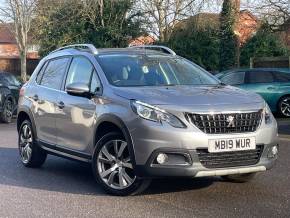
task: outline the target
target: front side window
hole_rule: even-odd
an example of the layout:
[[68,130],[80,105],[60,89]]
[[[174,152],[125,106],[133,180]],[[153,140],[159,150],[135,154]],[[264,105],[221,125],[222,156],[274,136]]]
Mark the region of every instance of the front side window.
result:
[[145,55],[110,54],[106,55],[100,55],[96,57],[110,83],[115,86],[125,87],[130,86],[152,86],[175,85],[216,85],[220,83],[216,78],[208,73],[204,70],[190,62],[184,59],[176,57],[172,57],[161,55]]
[[227,75],[222,78],[221,79],[222,82],[229,85],[240,85],[244,83],[245,76],[245,72],[233,72],[235,73],[231,73]]
[[54,89],[60,90],[61,88],[62,83],[66,70],[67,65],[69,61],[69,58],[58,58],[60,59],[56,59],[49,61],[49,62],[42,77],[41,83],[39,83],[43,86]]
[[93,69],[94,69],[91,63],[87,58],[83,57],[75,57],[72,62],[70,66],[70,67],[66,81],[66,85],[74,83],[84,83],[88,85],[90,84],[91,77]]
[[274,82],[274,78],[272,73],[268,71],[251,71],[253,72],[248,72],[248,83],[270,83]]
[[95,94],[100,92],[101,90],[100,91],[101,87],[101,84],[99,79],[97,75],[97,73],[94,69],[91,82],[90,89],[91,93]]

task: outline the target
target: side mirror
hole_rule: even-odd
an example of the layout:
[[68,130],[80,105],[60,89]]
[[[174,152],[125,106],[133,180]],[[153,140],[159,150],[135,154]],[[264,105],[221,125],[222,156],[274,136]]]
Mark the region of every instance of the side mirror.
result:
[[71,83],[73,84],[68,84],[66,87],[66,92],[71,95],[86,97],[90,97],[91,95],[90,90],[88,85],[84,83]]

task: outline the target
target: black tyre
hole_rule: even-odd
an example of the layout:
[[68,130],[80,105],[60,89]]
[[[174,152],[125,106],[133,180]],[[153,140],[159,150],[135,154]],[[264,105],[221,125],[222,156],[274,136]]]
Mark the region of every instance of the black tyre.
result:
[[47,154],[43,149],[39,147],[35,141],[33,129],[30,121],[29,120],[25,120],[21,125],[19,132],[18,144],[20,157],[22,162],[24,166],[34,168],[42,166],[46,159],[47,155]]
[[257,173],[249,173],[245,174],[236,174],[232,175],[222,176],[223,179],[228,181],[242,183],[248,182],[254,179],[254,178],[256,174]]
[[7,123],[11,123],[14,109],[14,104],[12,100],[11,99],[7,99],[4,104],[3,106],[3,110],[1,114],[0,112],[0,118],[1,122]]
[[93,157],[92,166],[93,173],[97,182],[103,187],[105,191],[111,194],[120,196],[135,195],[140,193],[146,189],[150,184],[150,180],[144,180],[139,178],[135,175],[132,162],[132,158],[129,152],[128,145],[122,134],[116,132],[112,132],[105,135],[97,142]]
[[278,111],[280,115],[284,117],[288,117],[289,119],[290,115],[290,96],[285,96],[281,98],[278,104]]

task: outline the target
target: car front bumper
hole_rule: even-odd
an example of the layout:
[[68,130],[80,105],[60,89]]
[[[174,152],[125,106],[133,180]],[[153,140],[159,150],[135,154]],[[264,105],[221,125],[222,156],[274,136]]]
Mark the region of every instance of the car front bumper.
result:
[[[206,134],[193,126],[186,129],[179,129],[145,120],[139,120],[130,128],[130,132],[134,150],[135,160],[135,167],[136,175],[140,177],[166,177],[170,176],[177,177],[193,177],[216,176],[235,174],[261,172],[272,168],[277,160],[277,154],[274,158],[268,156],[271,148],[278,145],[278,141],[277,124],[275,120],[270,124],[266,125],[263,120],[256,132],[231,134]],[[217,139],[232,138],[234,137],[240,138],[249,137],[255,137],[257,145],[262,145],[263,147],[259,160],[254,164],[247,165],[247,163],[237,166],[227,167],[209,168],[201,163],[197,150],[200,149],[208,149],[208,141],[211,139]],[[177,164],[163,165],[155,163],[158,153],[179,153],[189,157],[189,163],[179,165]]]
[[[172,149],[174,150],[166,149],[159,149],[152,154],[145,165],[136,165],[135,169],[137,176],[147,178],[155,177],[153,178],[164,177],[199,177],[216,176],[220,176],[234,174],[252,173],[265,171],[270,169],[274,166],[277,159],[278,155],[269,159],[268,155],[270,150],[273,146],[277,146],[277,144],[273,144],[271,145],[264,145],[262,154],[257,163],[252,165],[238,166],[234,167],[214,168],[208,168],[203,165],[200,161],[198,156],[196,150],[180,150]],[[168,165],[154,164],[154,160],[159,152],[163,152],[165,153],[170,152],[179,153],[179,154],[183,153],[189,154],[191,162],[187,165]]]

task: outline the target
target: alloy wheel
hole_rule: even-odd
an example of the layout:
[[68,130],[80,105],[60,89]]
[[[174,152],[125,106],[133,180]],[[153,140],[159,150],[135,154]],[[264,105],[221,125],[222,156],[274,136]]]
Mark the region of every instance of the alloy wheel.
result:
[[287,97],[283,99],[280,104],[280,110],[283,115],[287,117],[290,117],[290,97]]
[[112,140],[103,145],[98,155],[97,162],[98,173],[105,184],[111,188],[121,190],[127,188],[133,184],[136,178],[135,174],[134,174],[130,156],[129,154],[128,145],[126,141],[120,140]]
[[20,153],[23,163],[28,163],[31,158],[32,154],[32,142],[33,144],[32,132],[31,128],[26,124],[22,126],[22,128],[20,132],[19,147]]
[[6,103],[5,108],[5,114],[7,118],[7,119],[11,119],[13,114],[13,105],[11,101],[9,99]]

